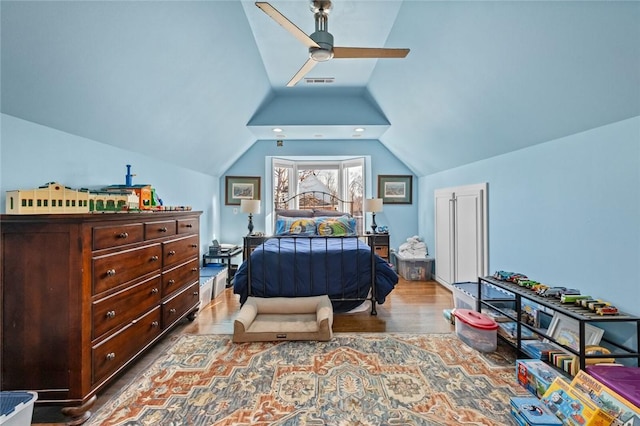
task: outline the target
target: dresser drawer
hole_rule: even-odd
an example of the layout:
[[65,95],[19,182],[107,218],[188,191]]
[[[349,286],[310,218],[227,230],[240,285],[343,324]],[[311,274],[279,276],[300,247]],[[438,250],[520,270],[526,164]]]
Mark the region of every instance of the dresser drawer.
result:
[[160,334],[161,330],[160,326],[161,314],[160,305],[142,316],[130,322],[128,326],[123,329],[110,338],[99,344],[92,347],[92,383],[100,382],[127,362],[149,343]]
[[160,238],[175,235],[177,228],[175,219],[168,221],[164,221],[146,222],[144,225],[144,231],[145,239],[148,240]]
[[162,249],[160,244],[154,244],[135,249],[123,251],[113,254],[92,258],[93,270],[93,288],[94,294],[97,294],[157,270],[160,272],[161,264]]
[[195,282],[194,284],[186,288],[164,303],[162,305],[162,319],[163,328],[167,328],[186,313],[196,307],[199,303],[199,283]]
[[144,235],[143,223],[134,223],[132,224],[124,224],[105,226],[97,226],[93,228],[93,250],[97,250],[122,246],[128,244],[135,243],[143,241]]
[[183,234],[192,233],[199,234],[199,218],[189,218],[187,219],[181,219],[177,220],[177,230],[178,234]]
[[186,285],[194,282],[199,279],[199,259],[196,258],[186,263],[180,265],[175,268],[162,273],[162,297],[164,297]]
[[93,339],[97,338],[112,330],[130,322],[154,306],[159,304],[161,299],[161,276],[156,276],[131,287],[107,297],[92,303],[93,333]]
[[190,259],[194,257],[199,259],[199,251],[198,247],[199,241],[199,234],[162,243],[163,265],[165,269],[169,266],[173,266]]

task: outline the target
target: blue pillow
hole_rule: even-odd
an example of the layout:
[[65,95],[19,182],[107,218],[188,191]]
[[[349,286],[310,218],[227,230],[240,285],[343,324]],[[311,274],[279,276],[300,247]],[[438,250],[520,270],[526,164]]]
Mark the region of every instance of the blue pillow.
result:
[[276,223],[275,232],[276,235],[292,235],[309,236],[316,235],[316,222],[314,218],[296,217],[286,217],[278,216]]
[[356,236],[356,219],[347,215],[337,217],[316,217],[317,234],[323,236]]

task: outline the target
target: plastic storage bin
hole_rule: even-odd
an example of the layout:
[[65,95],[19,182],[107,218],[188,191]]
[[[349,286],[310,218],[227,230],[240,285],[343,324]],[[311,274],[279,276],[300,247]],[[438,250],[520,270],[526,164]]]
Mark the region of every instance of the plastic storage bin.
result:
[[471,347],[481,352],[491,352],[496,350],[497,346],[497,334],[498,324],[486,315],[478,312],[467,309],[454,309],[454,315],[456,319],[455,324],[456,333],[461,340]]
[[[453,284],[453,288],[454,308],[477,310],[476,304],[478,299],[478,282],[461,282]],[[483,283],[482,286],[482,300],[501,299],[513,299],[515,303],[515,296],[489,284]],[[513,302],[499,302],[494,304],[498,307],[514,307]]]
[[392,253],[395,257],[395,262],[392,262],[396,265],[397,271],[405,280],[416,281],[427,281],[432,279],[431,275],[433,258],[426,257],[424,258],[414,258],[404,257],[397,253]]
[[33,406],[37,398],[37,393],[28,391],[2,391],[0,394],[0,425],[7,426],[30,426],[33,413]]
[[213,279],[211,291],[209,301],[213,299],[223,292],[226,287],[226,283],[228,274],[228,269],[226,264],[218,263],[210,263],[205,266],[207,267],[201,268],[200,275],[201,282],[206,279],[212,278]]

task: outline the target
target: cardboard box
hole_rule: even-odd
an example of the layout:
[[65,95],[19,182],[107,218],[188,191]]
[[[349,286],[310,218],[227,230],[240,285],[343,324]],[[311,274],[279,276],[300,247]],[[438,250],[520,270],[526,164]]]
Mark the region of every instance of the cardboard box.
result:
[[[613,416],[614,420],[611,426],[634,425],[640,425],[640,410],[633,404],[603,384],[597,379],[584,371],[580,370],[571,382],[571,386],[587,395],[603,409]],[[612,369],[618,367],[608,367]]]
[[520,426],[558,426],[562,425],[562,421],[559,419],[544,406],[541,401],[534,397],[510,397],[511,413],[514,418]]
[[553,381],[558,377],[562,377],[562,373],[561,373],[545,362],[537,359],[518,359],[516,362],[516,374],[518,383],[533,394],[539,398],[543,396]]
[[552,383],[541,400],[547,408],[557,416],[565,425],[572,426],[609,426],[613,420],[613,417],[603,410],[585,394],[574,388],[562,377],[558,377]]

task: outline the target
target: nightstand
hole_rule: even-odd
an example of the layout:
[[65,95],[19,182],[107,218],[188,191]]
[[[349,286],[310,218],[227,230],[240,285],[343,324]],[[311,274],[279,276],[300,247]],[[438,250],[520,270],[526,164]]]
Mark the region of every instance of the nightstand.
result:
[[382,258],[388,262],[390,261],[389,252],[389,234],[367,234],[367,243],[374,251],[378,256]]
[[268,238],[265,236],[253,235],[244,237],[243,260],[246,260],[248,256],[252,253],[254,249],[264,242]]
[[204,268],[208,264],[210,260],[221,261],[221,263],[225,263],[228,269],[227,274],[227,280],[226,287],[230,287],[232,284],[232,280],[234,273],[231,262],[232,258],[239,254],[243,249],[239,246],[229,249],[222,249],[216,253],[208,253],[202,255],[202,263]]

